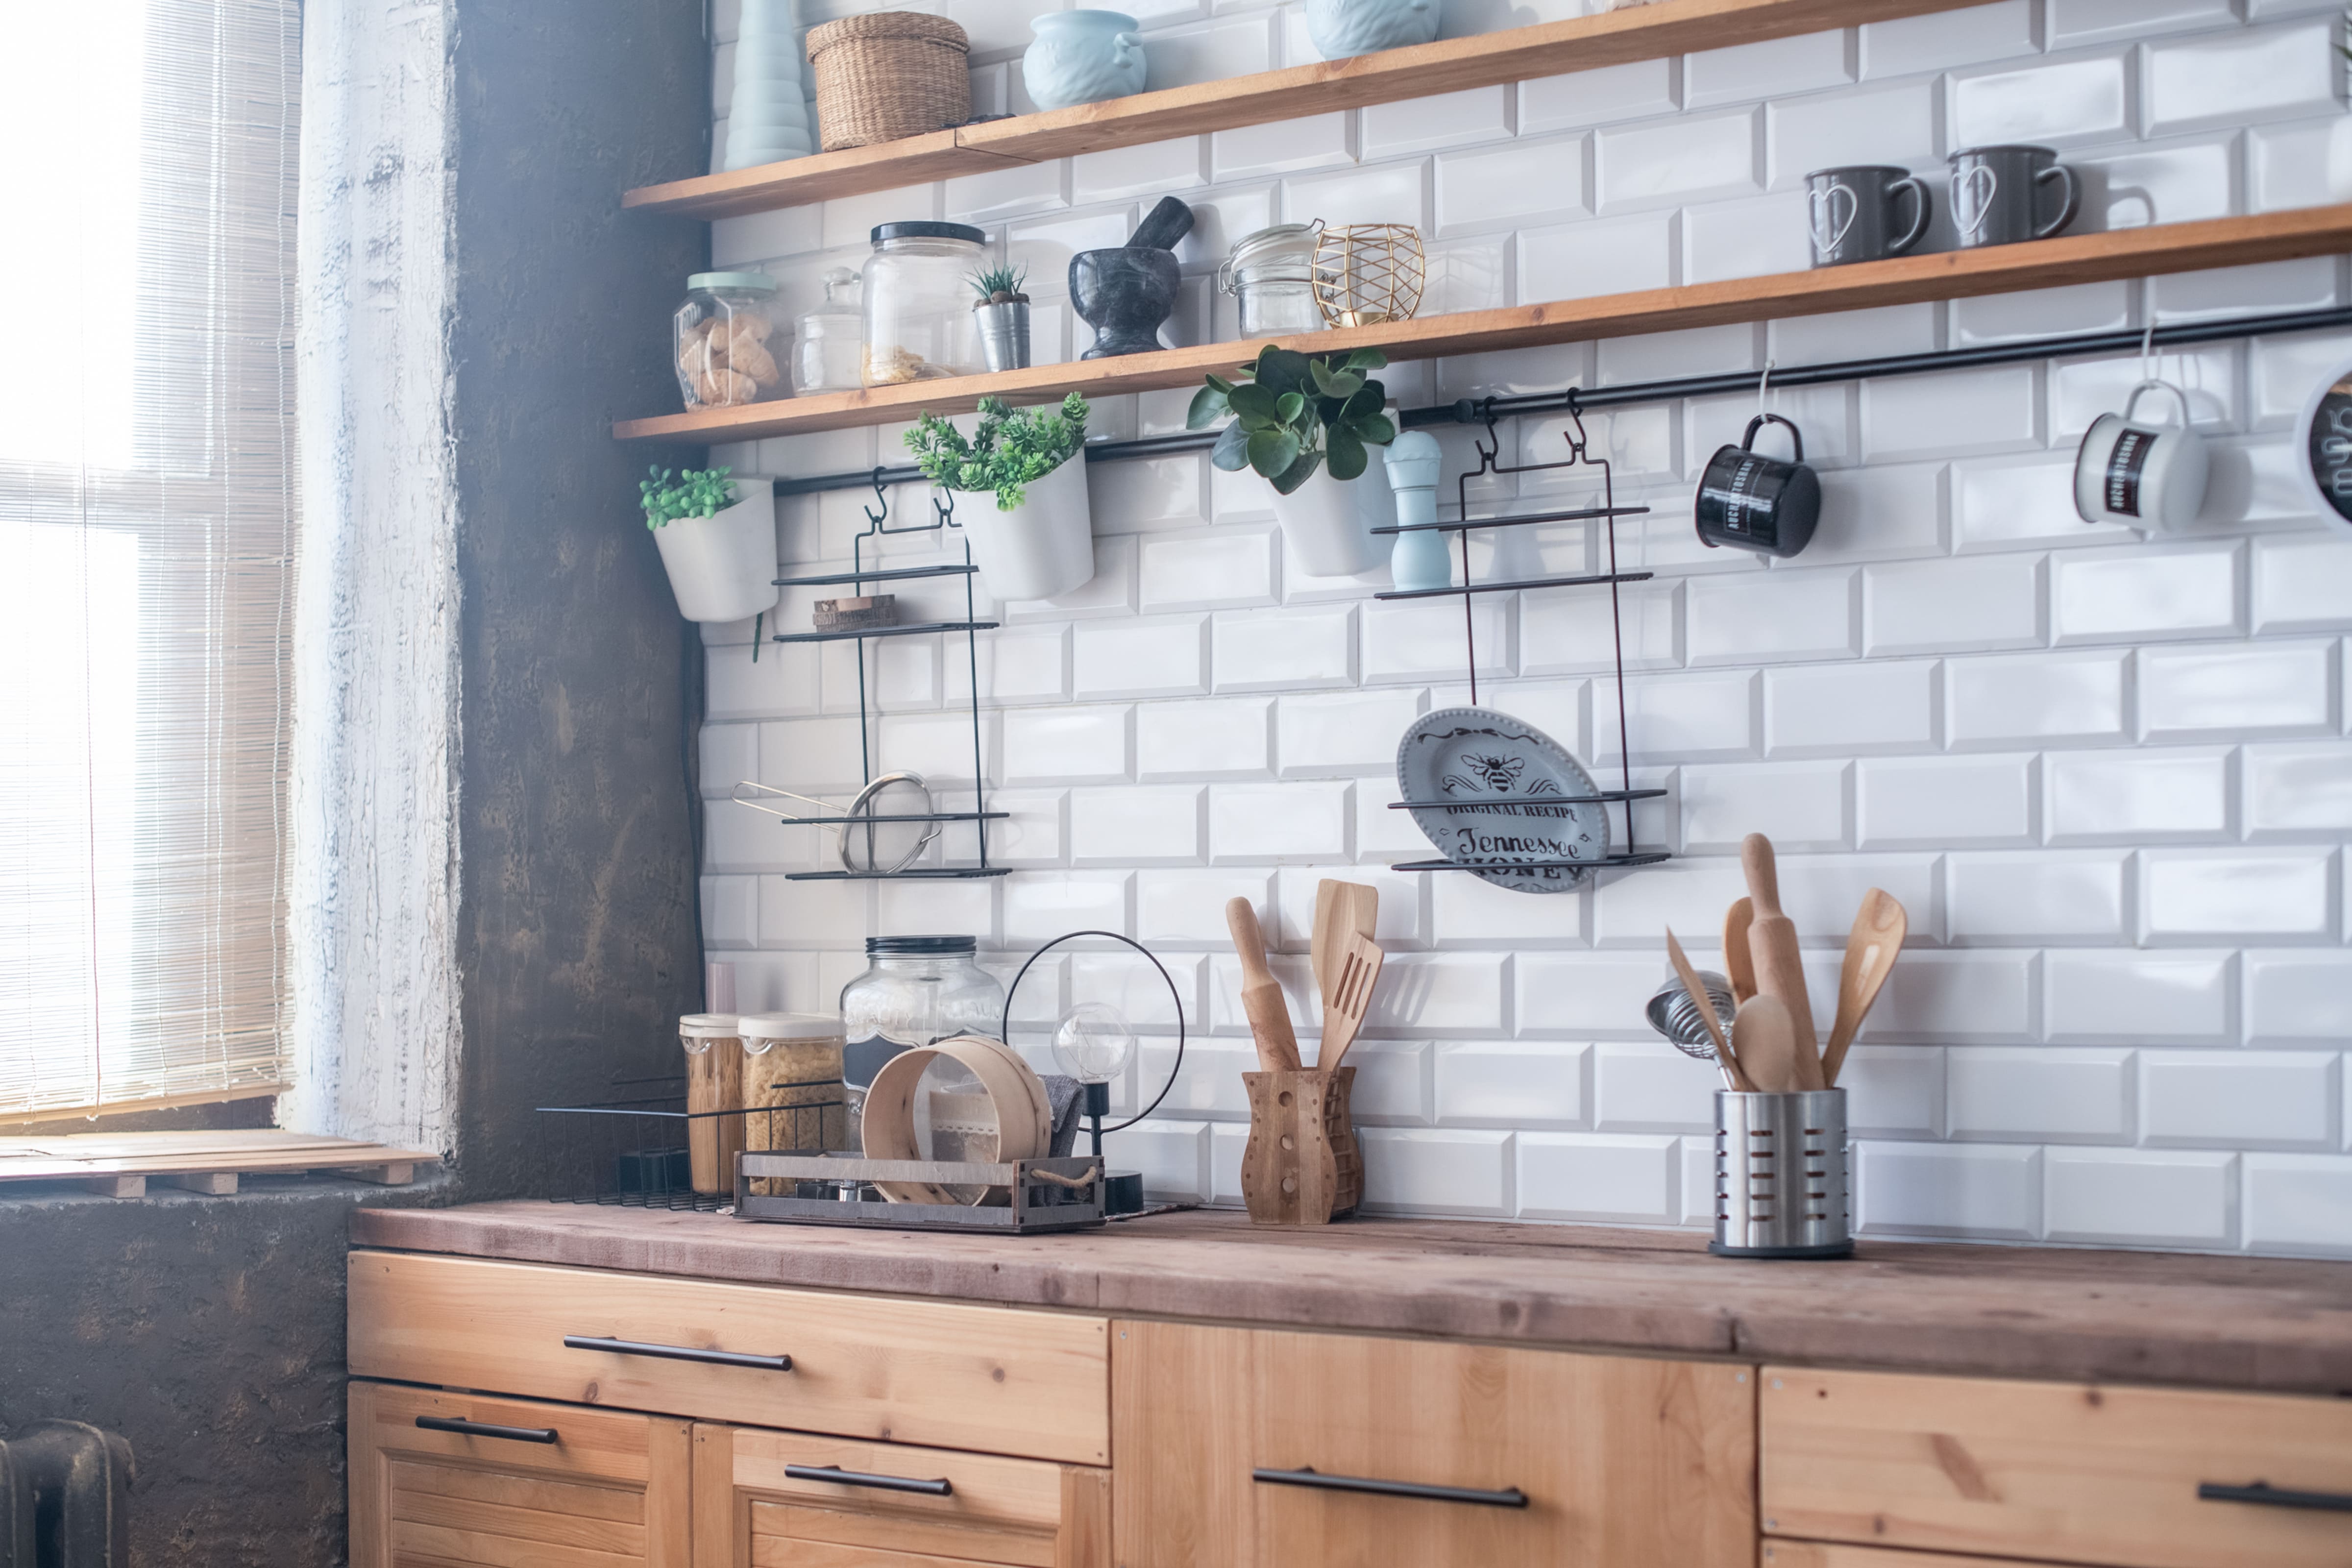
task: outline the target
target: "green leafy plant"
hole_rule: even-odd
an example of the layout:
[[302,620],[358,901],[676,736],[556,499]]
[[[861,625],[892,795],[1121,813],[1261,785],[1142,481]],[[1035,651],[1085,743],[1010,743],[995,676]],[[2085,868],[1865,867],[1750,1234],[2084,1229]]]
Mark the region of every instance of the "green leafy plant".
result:
[[1234,383],[1211,374],[1190,406],[1187,427],[1202,430],[1230,413],[1232,418],[1212,451],[1212,462],[1225,472],[1251,468],[1272,482],[1278,494],[1293,494],[1311,478],[1318,466],[1327,466],[1334,479],[1351,481],[1363,474],[1370,461],[1367,446],[1384,446],[1395,439],[1396,426],[1384,412],[1386,395],[1383,384],[1362,374],[1386,366],[1384,353],[1362,348],[1348,354],[1309,355],[1269,344],[1240,374],[1246,379]]
[[995,303],[1029,302],[1024,290],[1026,268],[1015,268],[1008,265],[985,268],[967,279],[979,296],[975,307]]
[[980,419],[970,440],[943,417],[924,414],[904,441],[927,479],[955,491],[993,491],[1000,510],[1010,510],[1023,504],[1025,484],[1045,477],[1077,454],[1083,444],[1089,406],[1075,391],[1066,396],[1056,411],[1039,409],[1011,410],[1000,398],[985,397],[979,402]]
[[657,529],[669,522],[684,519],[710,517],[737,501],[730,468],[677,472],[655,467],[648,468],[649,478],[639,485],[648,529]]

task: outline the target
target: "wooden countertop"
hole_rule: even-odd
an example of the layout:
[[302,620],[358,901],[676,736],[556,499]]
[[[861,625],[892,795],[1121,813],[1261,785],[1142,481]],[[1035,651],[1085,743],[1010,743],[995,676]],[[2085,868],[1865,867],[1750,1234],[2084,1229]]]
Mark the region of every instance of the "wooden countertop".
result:
[[358,1209],[352,1223],[354,1245],[726,1280],[1098,1311],[1942,1373],[2352,1394],[2352,1264],[2147,1253],[1864,1242],[1852,1262],[1766,1263],[1711,1258],[1698,1235],[1468,1221],[1364,1219],[1309,1231],[1255,1228],[1237,1212],[1163,1215],[1069,1236],[1015,1238],[754,1224],[715,1215],[513,1201],[446,1209]]

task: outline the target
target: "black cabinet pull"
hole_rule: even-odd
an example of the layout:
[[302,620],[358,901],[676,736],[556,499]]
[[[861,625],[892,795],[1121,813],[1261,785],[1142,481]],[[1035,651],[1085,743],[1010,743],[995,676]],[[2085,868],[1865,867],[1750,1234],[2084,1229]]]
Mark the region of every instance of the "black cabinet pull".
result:
[[535,1428],[489,1424],[457,1418],[425,1415],[418,1415],[414,1423],[417,1428],[463,1435],[550,1445],[559,1442],[559,1432],[553,1428]]
[[566,1348],[782,1372],[792,1371],[793,1363],[789,1355],[765,1355],[627,1341],[614,1338],[568,1335],[562,1341]]
[[1523,1510],[1530,1505],[1528,1496],[1515,1486],[1496,1491],[1321,1474],[1307,1467],[1294,1470],[1255,1468],[1252,1479],[1258,1483],[1288,1485],[1407,1499]]
[[2199,1484],[2198,1496],[2200,1500],[2234,1502],[2290,1509],[2327,1511],[2352,1512],[2352,1494],[2319,1492],[2276,1489],[2265,1482],[2258,1481],[2243,1486],[2208,1482]]
[[890,1491],[940,1497],[952,1496],[952,1484],[948,1479],[924,1479],[849,1471],[835,1467],[818,1467],[787,1464],[783,1470],[788,1479],[824,1482]]

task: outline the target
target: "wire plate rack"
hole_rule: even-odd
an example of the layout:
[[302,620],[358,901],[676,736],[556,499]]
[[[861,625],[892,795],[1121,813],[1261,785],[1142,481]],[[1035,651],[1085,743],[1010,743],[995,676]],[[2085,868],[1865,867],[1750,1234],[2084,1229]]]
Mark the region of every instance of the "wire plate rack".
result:
[[588,1105],[537,1108],[538,1168],[545,1173],[550,1202],[715,1212],[734,1203],[733,1190],[696,1192],[691,1177],[691,1151],[706,1140],[719,1147],[822,1154],[826,1132],[842,1125],[844,1101],[837,1080],[780,1085],[776,1089],[800,1104],[688,1112],[684,1077],[620,1080],[614,1100]]

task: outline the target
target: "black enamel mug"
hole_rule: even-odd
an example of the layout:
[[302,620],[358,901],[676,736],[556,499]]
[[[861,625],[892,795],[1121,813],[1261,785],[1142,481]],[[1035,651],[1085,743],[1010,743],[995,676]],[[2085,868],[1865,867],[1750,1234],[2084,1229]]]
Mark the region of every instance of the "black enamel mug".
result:
[[[1740,446],[1722,446],[1708,462],[1700,480],[1695,510],[1697,536],[1710,548],[1727,545],[1783,558],[1796,556],[1811,540],[1819,518],[1821,494],[1817,477],[1803,462],[1801,435],[1792,422],[1776,414],[1759,414],[1748,425]],[[1753,443],[1767,422],[1786,426],[1795,444],[1795,459],[1785,461],[1754,452]]]

